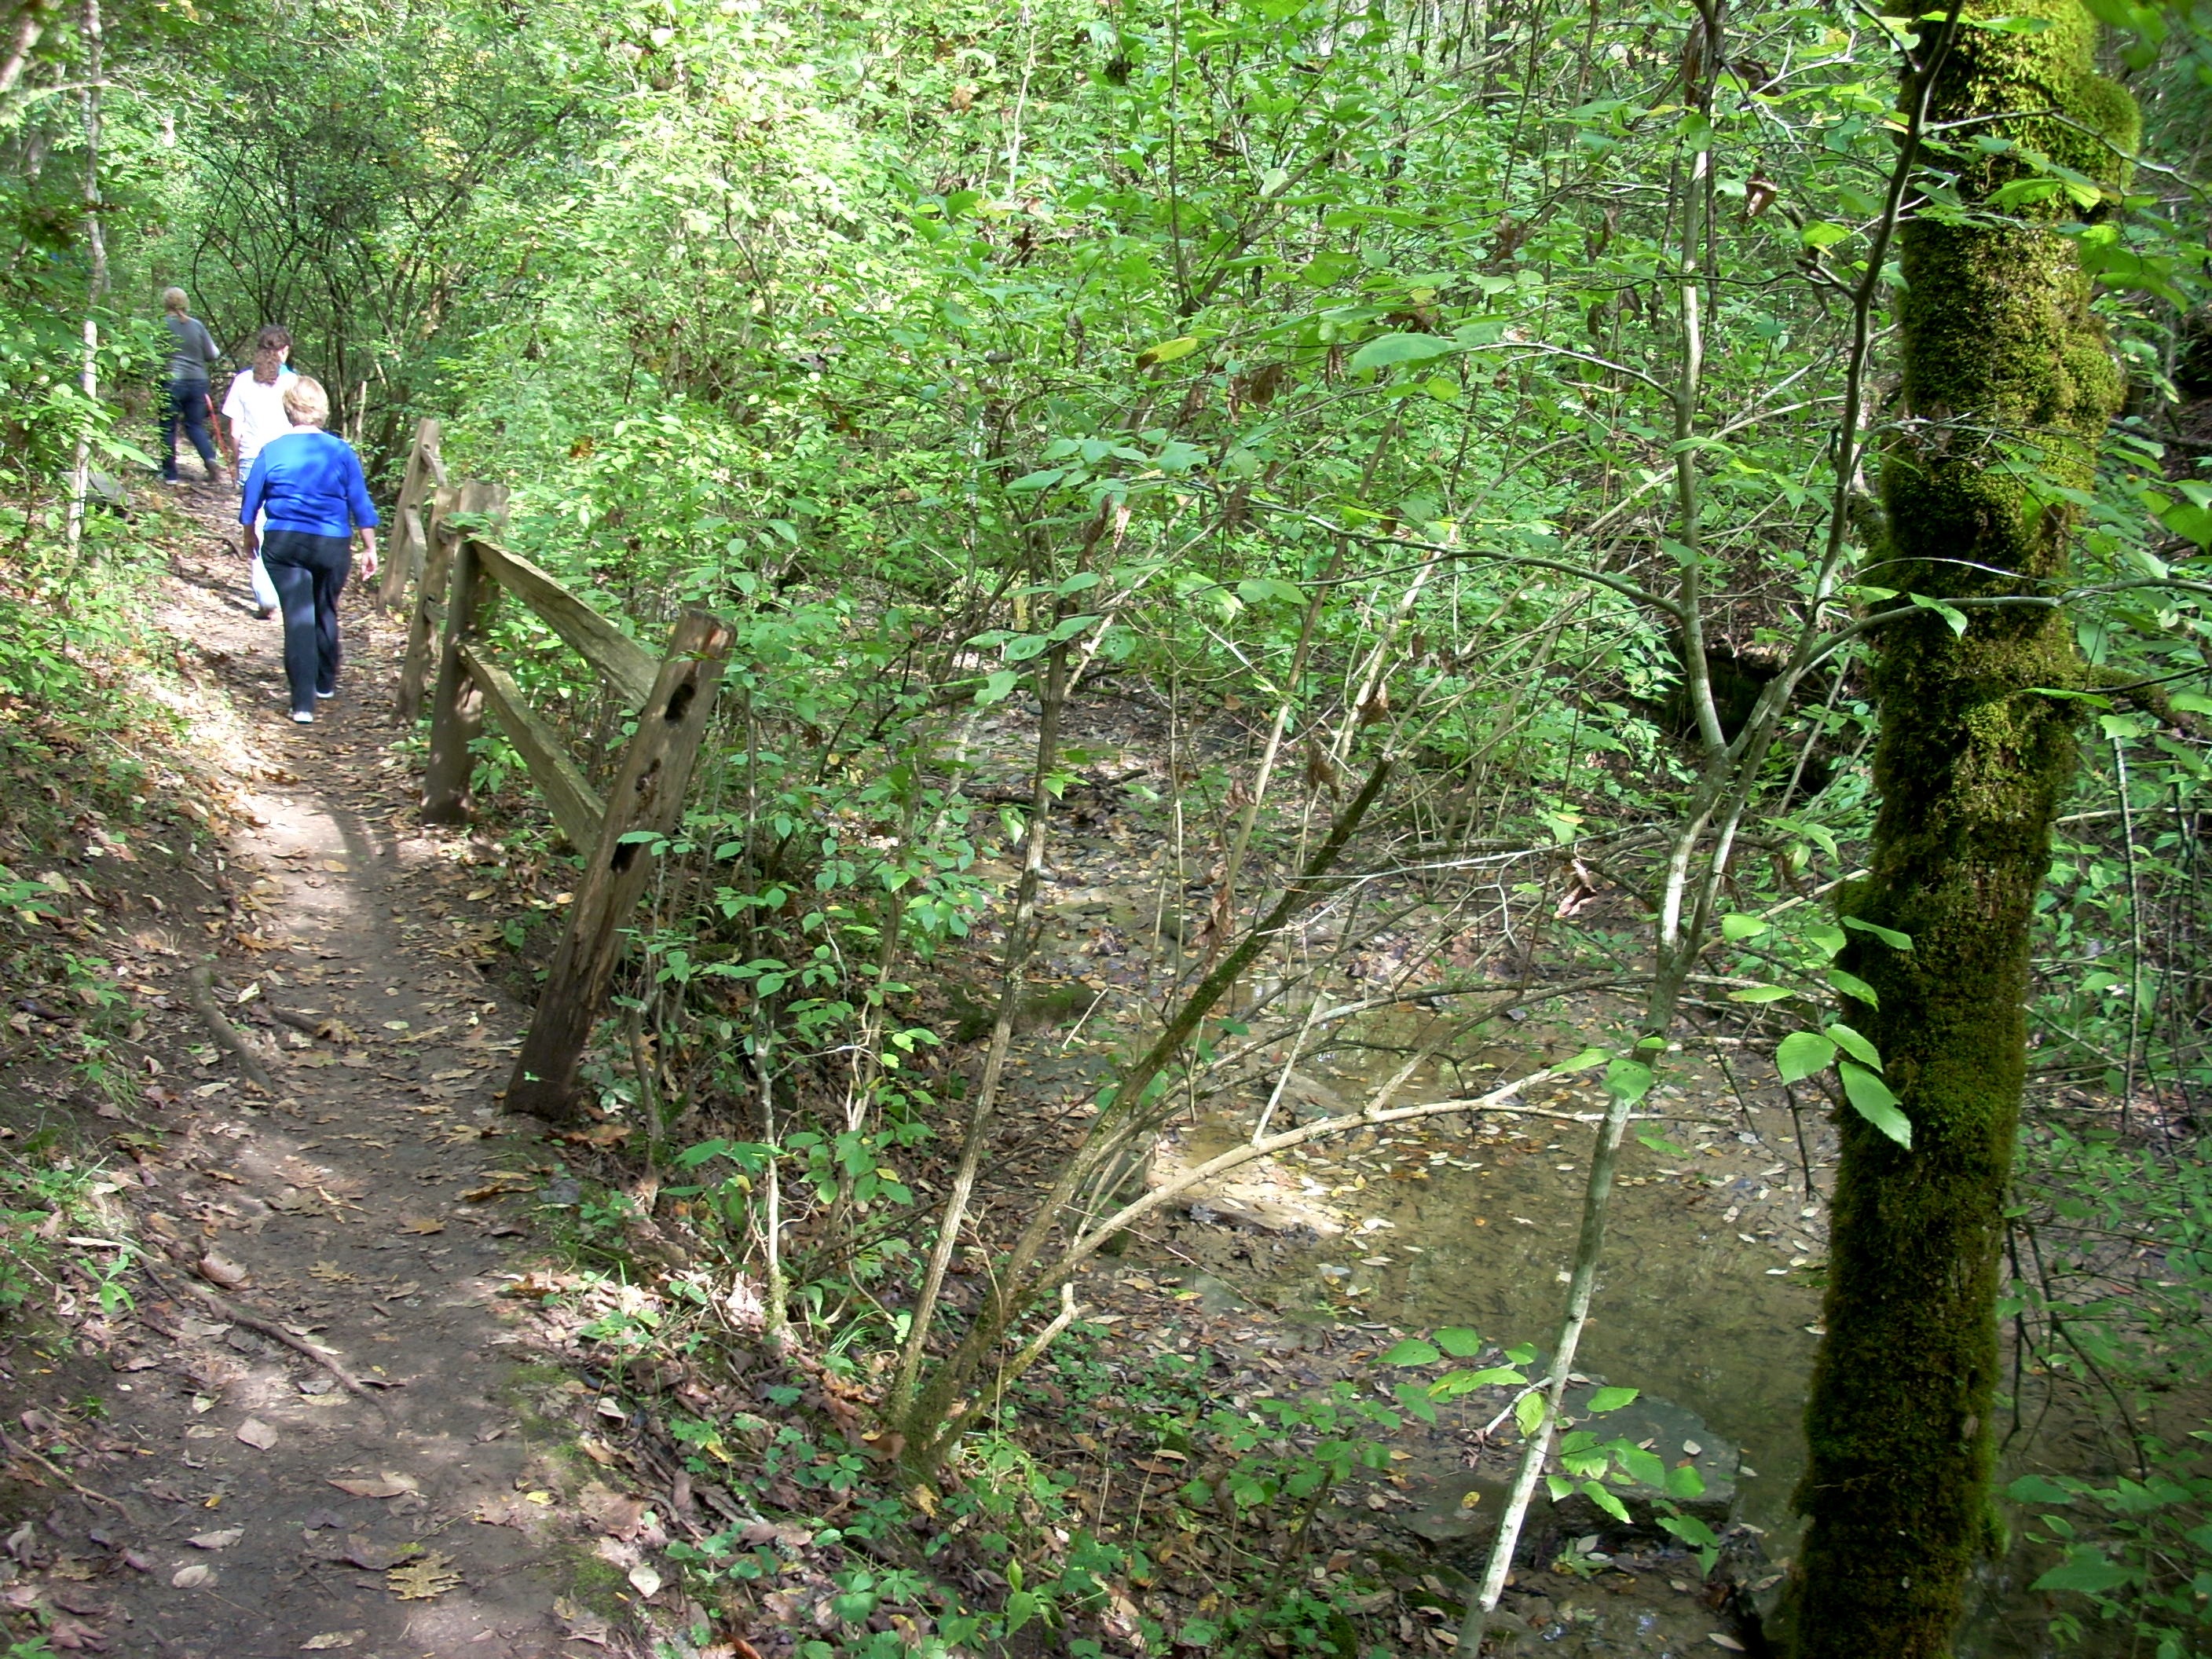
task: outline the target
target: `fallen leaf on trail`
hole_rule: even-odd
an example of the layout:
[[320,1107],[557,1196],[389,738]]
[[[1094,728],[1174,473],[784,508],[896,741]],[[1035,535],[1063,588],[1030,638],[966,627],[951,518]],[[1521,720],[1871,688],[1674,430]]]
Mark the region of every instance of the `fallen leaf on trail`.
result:
[[611,1466],[617,1462],[617,1454],[603,1442],[588,1436],[580,1436],[575,1443],[578,1449],[601,1466]]
[[415,1294],[420,1290],[419,1281],[410,1281],[394,1286],[383,1293],[383,1299],[386,1301],[401,1299]]
[[642,1525],[647,1508],[647,1500],[635,1496],[611,1498],[592,1510],[592,1519],[601,1531],[611,1536],[624,1539],[633,1539]]
[[569,1598],[559,1597],[554,1603],[554,1611],[566,1627],[568,1638],[604,1647],[608,1646],[611,1629],[609,1622]]
[[532,1190],[529,1186],[504,1181],[494,1181],[483,1186],[464,1191],[460,1195],[465,1201],[474,1203],[483,1202],[504,1195]]
[[198,1264],[198,1271],[204,1279],[225,1288],[235,1288],[246,1285],[250,1276],[247,1269],[211,1250],[202,1256]]
[[418,1483],[412,1478],[386,1474],[375,1478],[331,1478],[329,1484],[356,1497],[379,1498],[389,1498],[418,1492]]
[[406,1551],[403,1547],[377,1543],[362,1534],[349,1534],[341,1559],[353,1565],[370,1571],[384,1571],[404,1560]]
[[204,1550],[219,1551],[236,1543],[243,1535],[243,1528],[234,1528],[227,1529],[205,1533],[190,1537],[186,1541],[192,1547]]
[[627,1422],[628,1413],[620,1402],[602,1396],[596,1403],[596,1411],[599,1416],[610,1419],[617,1422]]
[[193,1588],[207,1583],[212,1577],[212,1570],[205,1565],[193,1565],[181,1569],[173,1574],[170,1581],[173,1588]]
[[1743,1644],[1735,1638],[1720,1632],[1711,1632],[1708,1639],[1717,1645],[1730,1651],[1743,1652],[1747,1650]]
[[641,1563],[629,1570],[628,1576],[629,1581],[642,1597],[649,1599],[659,1592],[665,1583],[661,1576],[650,1564]]
[[301,1645],[301,1651],[325,1651],[351,1647],[367,1634],[365,1627],[349,1631],[328,1632],[313,1637]]
[[256,1419],[248,1418],[235,1430],[235,1437],[241,1442],[259,1449],[268,1449],[276,1444],[279,1437],[275,1430]]
[[327,1283],[338,1284],[348,1284],[359,1282],[356,1275],[339,1269],[334,1262],[317,1261],[307,1269],[308,1276]]
[[524,1493],[526,1501],[542,1506],[551,1506],[556,1500],[553,1493],[548,1491],[538,1490]]
[[109,1640],[104,1634],[88,1626],[69,1620],[58,1620],[46,1632],[48,1642],[54,1647],[64,1650],[103,1652],[109,1650]]
[[410,1029],[410,1022],[404,1020],[391,1020],[381,1023],[383,1029],[394,1031],[404,1031]]
[[460,1573],[453,1570],[451,1556],[434,1551],[405,1565],[393,1568],[386,1575],[386,1583],[397,1599],[406,1601],[432,1599],[459,1587],[463,1581]]
[[440,1233],[446,1230],[444,1221],[426,1218],[410,1218],[403,1220],[400,1231],[406,1234],[426,1235]]
[[349,866],[342,861],[326,860],[321,863],[320,868],[326,872],[335,873],[347,873]]

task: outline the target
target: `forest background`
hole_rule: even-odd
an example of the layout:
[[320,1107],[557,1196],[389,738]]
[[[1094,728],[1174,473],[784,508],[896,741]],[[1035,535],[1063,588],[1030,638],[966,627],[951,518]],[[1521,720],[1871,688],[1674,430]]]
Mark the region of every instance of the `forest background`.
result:
[[[654,636],[694,602],[738,622],[718,740],[605,1035],[592,1102],[701,1184],[696,1244],[762,1291],[762,1319],[865,1389],[929,1492],[1006,1352],[1026,1359],[1063,1279],[1061,1215],[1099,1216],[1182,1090],[1281,1053],[1334,997],[1380,1006],[1415,990],[1481,1023],[1597,982],[1626,998],[1593,1056],[1620,1128],[1682,1041],[1745,1042],[1875,1158],[1911,1133],[1878,993],[1911,937],[1838,905],[1870,867],[1883,629],[1973,642],[2006,604],[2052,606],[2071,678],[2033,689],[2075,734],[2079,768],[2057,774],[2055,861],[2033,900],[2026,1115],[2003,1205],[2007,1360],[2076,1385],[2116,1426],[2112,1477],[2019,1486],[2006,1513],[2041,1556],[2057,1640],[2117,1639],[2159,1655],[2209,1651],[2203,1436],[2143,1403],[2206,1374],[2208,961],[2199,832],[2206,784],[2205,560],[2212,538],[2212,364],[2203,182],[2212,136],[2212,13],[2094,0],[2096,64],[2141,110],[2141,136],[2021,106],[1914,118],[1899,74],[1938,50],[2023,64],[2087,19],[2069,3],[1891,18],[1850,6],[1024,0],[1019,4],[149,4],[113,12],[32,3],[7,14],[0,337],[0,667],[9,706],[128,719],[85,692],[137,631],[155,542],[117,502],[148,463],[161,287],[180,283],[227,347],[281,319],[388,495],[419,416],[441,418],[453,471],[508,485],[507,542]],[[1057,802],[1090,781],[1071,686],[1135,683],[1196,735],[1139,798],[1188,877],[1192,958],[1028,1235],[990,1235],[1000,1289],[932,1329],[1021,1001]],[[2071,544],[2072,566],[2001,596],[1899,576],[1881,466],[1954,413],[1909,398],[1897,242],[1918,225],[2020,236],[2075,271],[2120,381],[2078,456],[1990,416],[1979,459]],[[855,1573],[840,1651],[1082,1635],[1138,1543],[1067,1545],[995,1527],[982,1577]],[[1350,881],[1409,883],[1419,901],[1380,995],[1338,954],[1292,953],[1285,920]],[[1358,1591],[1292,1590],[1252,1566],[1218,1639],[1361,1652]],[[516,612],[499,623],[522,681],[587,752],[619,736],[619,714]],[[988,950],[995,1019],[980,1083],[932,1058],[956,1033],[920,1014],[939,964]],[[556,872],[568,856],[495,734],[479,744],[478,805]],[[979,719],[1012,712],[1036,744],[1020,789],[979,792],[964,763]],[[1988,1429],[1970,1416],[1958,1467],[1975,1531]],[[993,855],[1025,862],[1018,896],[1000,908],[976,872]],[[1838,1621],[1832,1650],[1907,1651]],[[1223,995],[1263,969],[1277,989],[1252,1006]],[[1344,1457],[1315,1419],[1285,1443]],[[1974,1535],[1929,1620],[1953,1617]],[[939,1636],[884,1623],[927,1604]],[[752,1575],[710,1551],[701,1581]],[[1570,1295],[1587,1310],[1595,1238]]]

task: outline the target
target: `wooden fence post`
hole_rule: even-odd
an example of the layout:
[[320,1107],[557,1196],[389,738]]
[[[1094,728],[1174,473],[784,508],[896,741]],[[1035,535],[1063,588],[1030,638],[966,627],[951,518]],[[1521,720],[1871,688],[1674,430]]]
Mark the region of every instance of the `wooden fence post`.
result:
[[577,884],[564,936],[555,956],[507,1092],[507,1109],[558,1121],[570,1115],[578,1068],[622,948],[623,924],[642,894],[654,864],[641,842],[624,839],[638,831],[665,836],[677,829],[689,780],[706,731],[712,703],[733,638],[729,625],[702,610],[690,609],[680,619],[608,796],[600,839]]
[[419,514],[422,501],[434,485],[445,482],[439,453],[441,426],[436,419],[425,416],[418,422],[387,540],[387,556],[377,595],[380,608],[388,613],[398,608],[409,581],[420,574],[425,558]]
[[460,490],[442,484],[434,490],[427,522],[422,568],[410,603],[409,636],[396,692],[395,712],[400,722],[411,727],[419,719],[441,634],[454,544],[459,534],[446,520],[457,510]]
[[[442,651],[432,710],[432,731],[422,801],[422,817],[426,823],[465,823],[472,806],[468,787],[472,769],[471,743],[481,731],[483,699],[464,657],[463,646],[483,633],[498,595],[497,585],[483,580],[472,532],[464,531],[454,549],[446,609]],[[473,481],[462,486],[457,512],[485,513],[505,496],[501,488]]]

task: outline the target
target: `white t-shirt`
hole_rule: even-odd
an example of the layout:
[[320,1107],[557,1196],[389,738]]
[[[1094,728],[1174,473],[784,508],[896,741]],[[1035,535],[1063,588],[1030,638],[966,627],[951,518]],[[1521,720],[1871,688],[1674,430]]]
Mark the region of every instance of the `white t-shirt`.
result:
[[235,375],[222,406],[222,414],[231,422],[238,451],[238,464],[241,477],[264,446],[293,429],[282,402],[283,392],[299,378],[294,371],[283,368],[272,385],[258,382],[250,368]]

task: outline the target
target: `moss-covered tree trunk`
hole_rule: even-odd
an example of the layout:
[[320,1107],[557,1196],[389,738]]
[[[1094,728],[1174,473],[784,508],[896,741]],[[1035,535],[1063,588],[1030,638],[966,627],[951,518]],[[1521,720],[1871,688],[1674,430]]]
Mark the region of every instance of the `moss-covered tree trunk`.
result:
[[[1923,211],[1901,231],[1903,405],[1882,461],[1888,556],[1865,580],[1929,599],[1968,602],[1963,633],[1933,610],[1878,632],[1875,678],[1882,727],[1874,769],[1880,804],[1868,878],[1847,896],[1848,913],[1911,936],[1909,953],[1856,933],[1849,967],[1878,990],[1881,1007],[1851,1016],[1878,1045],[1913,1132],[1909,1151],[1847,1112],[1833,1204],[1829,1294],[1808,1413],[1810,1460],[1796,1502],[1810,1522],[1791,1587],[1790,1645],[1800,1659],[1910,1659],[1949,1653],[1971,1565],[1992,1538],[1990,1413],[1998,1367],[1995,1306],[2005,1197],[2023,1084],[2029,919],[2075,757],[2069,704],[2037,689],[2068,687],[2080,674],[2069,618],[2051,608],[1978,608],[1973,602],[2048,596],[2064,576],[2075,515],[2056,490],[2085,488],[2121,389],[2070,240],[2056,229],[2085,210],[2060,187],[1997,191],[2039,175],[2028,151],[2111,186],[2136,130],[2132,102],[2092,69],[2095,26],[2079,0],[1973,4],[1936,73],[1929,123],[1956,123],[1935,164],[1957,177],[1958,210]],[[1974,27],[1974,17],[2039,19],[2041,32]]]

